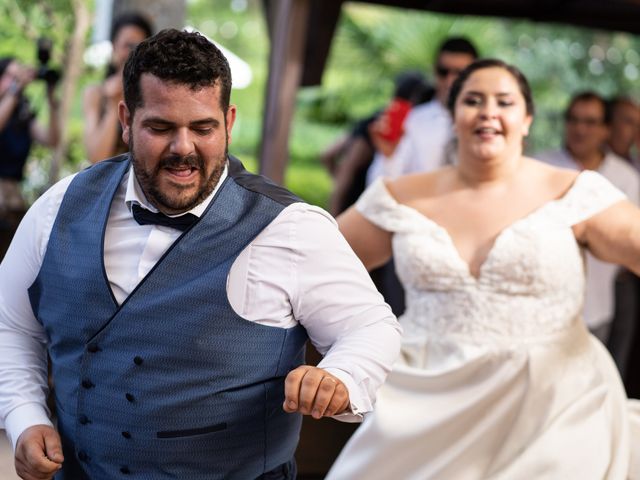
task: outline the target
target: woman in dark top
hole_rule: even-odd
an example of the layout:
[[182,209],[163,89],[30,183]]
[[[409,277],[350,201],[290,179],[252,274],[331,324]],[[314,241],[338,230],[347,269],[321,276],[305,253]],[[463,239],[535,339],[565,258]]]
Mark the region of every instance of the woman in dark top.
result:
[[112,55],[105,79],[101,84],[89,86],[85,92],[83,101],[85,118],[84,141],[88,159],[92,163],[126,152],[127,148],[121,137],[121,130],[118,118],[118,104],[123,99],[122,82],[122,70],[129,54],[138,43],[152,35],[152,27],[146,19],[137,13],[128,13],[119,17],[114,21],[111,32],[111,40],[113,47]]
[[55,83],[47,83],[47,99],[49,114],[48,126],[37,121],[28,101],[22,90],[36,78],[36,70],[32,67],[23,65],[11,57],[0,58],[0,219],[6,219],[8,215],[24,212],[25,206],[20,189],[20,182],[23,178],[23,171],[33,142],[55,148],[59,139],[59,128],[57,114],[57,101],[54,94]]

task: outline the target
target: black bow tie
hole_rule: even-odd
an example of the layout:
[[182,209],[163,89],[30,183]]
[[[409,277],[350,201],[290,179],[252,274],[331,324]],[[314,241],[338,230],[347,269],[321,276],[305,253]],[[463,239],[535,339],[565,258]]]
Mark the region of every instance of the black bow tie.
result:
[[141,225],[159,225],[173,228],[184,231],[190,227],[198,218],[195,214],[188,213],[175,217],[170,217],[162,213],[155,213],[143,208],[139,205],[134,203],[132,206],[132,211],[134,219]]

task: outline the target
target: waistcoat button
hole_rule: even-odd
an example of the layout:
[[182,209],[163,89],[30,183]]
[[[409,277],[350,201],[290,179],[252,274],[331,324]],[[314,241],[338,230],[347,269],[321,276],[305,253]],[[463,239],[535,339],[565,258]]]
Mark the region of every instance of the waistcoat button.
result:
[[143,361],[142,357],[138,356],[135,356],[133,360],[136,365],[140,365],[144,362]]
[[94,384],[88,379],[84,379],[81,383],[82,387],[86,389],[90,389],[90,388],[94,387]]
[[130,440],[131,436],[130,432],[126,431],[123,431],[122,434],[123,437]]
[[126,393],[125,396],[128,401],[132,403],[135,401],[135,397],[131,394],[130,393]]
[[129,468],[127,466],[123,466],[120,468],[120,472],[124,474],[129,474],[130,472]]
[[80,415],[78,418],[80,424],[85,425],[89,423],[89,420],[87,416],[85,415]]
[[84,461],[82,462],[88,461],[89,458],[86,452],[82,451],[80,451],[79,450],[78,455],[79,460]]
[[91,353],[95,353],[99,351],[99,347],[98,347],[97,343],[93,342],[87,346],[87,350]]

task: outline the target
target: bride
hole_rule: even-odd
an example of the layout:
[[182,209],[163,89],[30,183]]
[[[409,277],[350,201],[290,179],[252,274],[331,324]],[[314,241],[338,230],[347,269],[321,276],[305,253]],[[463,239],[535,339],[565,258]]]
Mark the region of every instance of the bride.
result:
[[462,72],[452,88],[449,103],[458,140],[457,165],[434,172],[403,177],[388,183],[379,179],[339,221],[342,232],[368,269],[385,263],[393,251],[397,272],[407,292],[407,310],[400,319],[404,329],[402,355],[379,394],[376,408],[345,447],[327,479],[623,479],[639,475],[640,409],[627,398],[615,367],[605,348],[588,333],[580,317],[584,293],[583,249],[606,261],[622,264],[640,275],[640,211],[603,177],[593,171],[575,172],[551,167],[522,155],[523,140],[532,122],[534,107],[528,82],[519,70],[496,59],[479,60]]

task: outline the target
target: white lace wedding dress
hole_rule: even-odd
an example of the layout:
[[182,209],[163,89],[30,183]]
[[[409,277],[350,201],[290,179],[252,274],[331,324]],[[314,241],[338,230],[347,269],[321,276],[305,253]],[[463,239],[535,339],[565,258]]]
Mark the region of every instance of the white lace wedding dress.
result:
[[439,479],[514,479],[594,480],[635,478],[640,440],[638,425],[640,410],[635,402],[627,400],[617,370],[605,348],[586,331],[580,316],[584,293],[584,266],[582,252],[570,228],[625,197],[598,173],[587,171],[580,174],[563,198],[547,203],[501,232],[476,278],[472,276],[445,229],[413,209],[397,203],[380,180],[371,186],[360,199],[356,208],[373,223],[393,233],[393,249],[397,272],[407,292],[407,311],[399,318],[404,329],[402,355],[379,393],[374,413],[367,417],[334,465],[327,479]]

